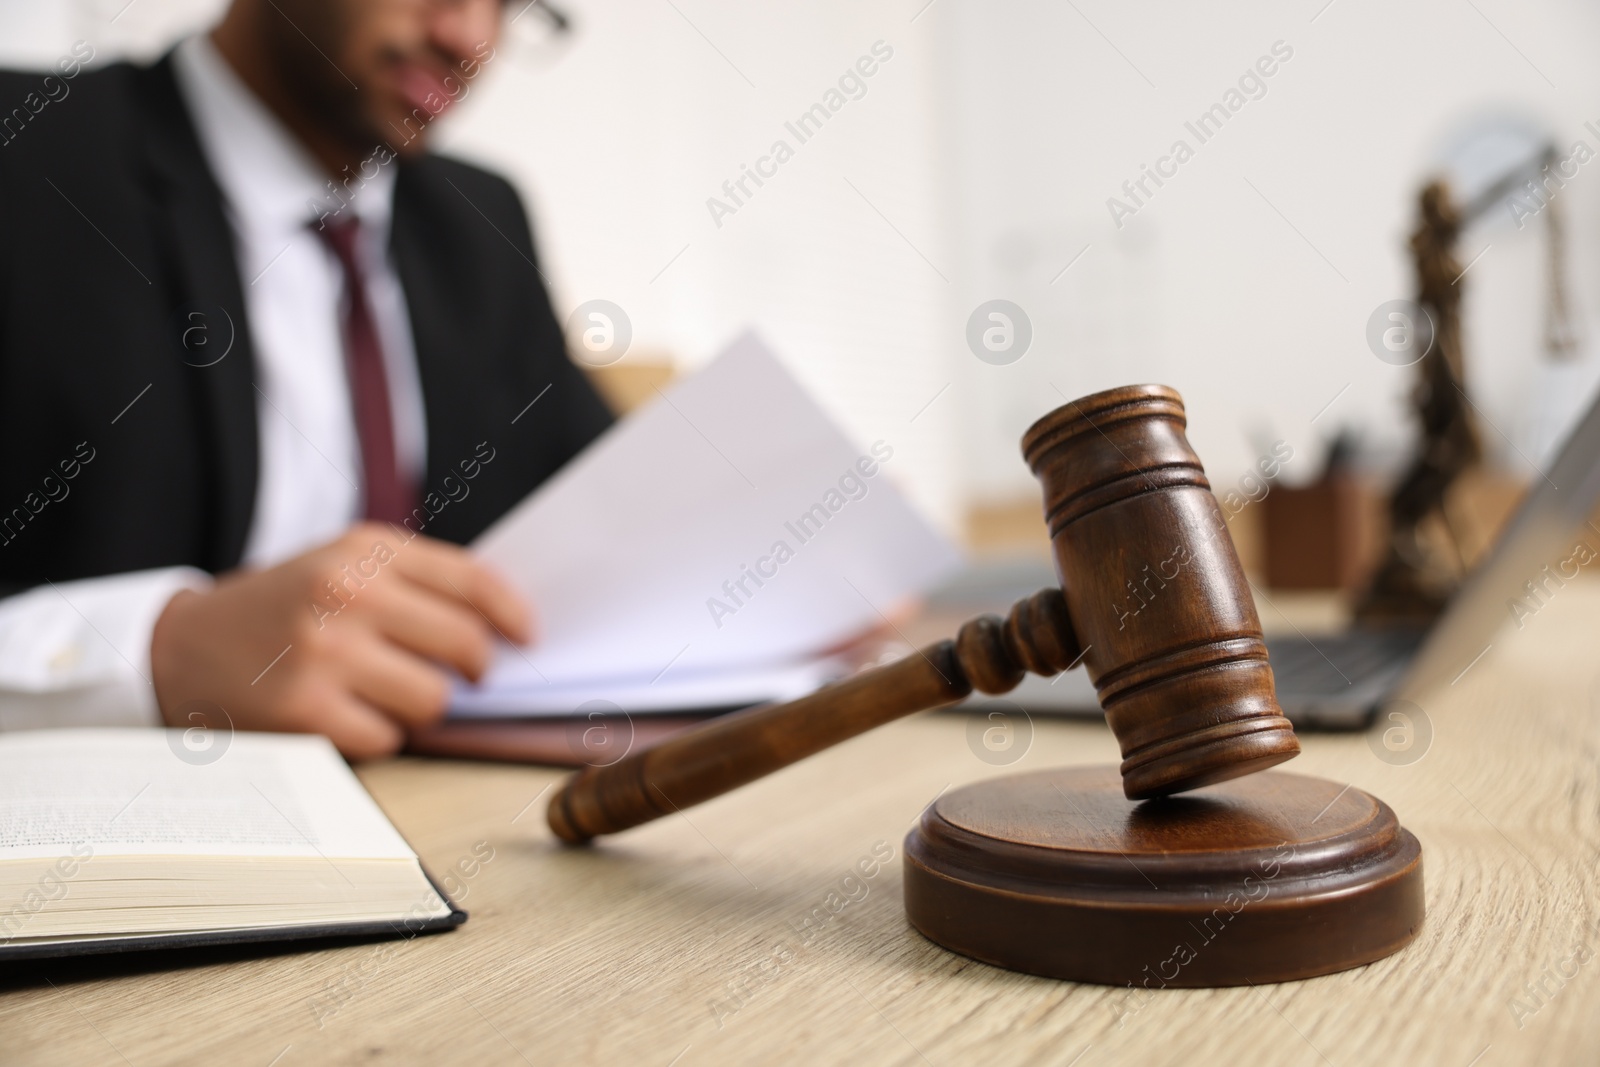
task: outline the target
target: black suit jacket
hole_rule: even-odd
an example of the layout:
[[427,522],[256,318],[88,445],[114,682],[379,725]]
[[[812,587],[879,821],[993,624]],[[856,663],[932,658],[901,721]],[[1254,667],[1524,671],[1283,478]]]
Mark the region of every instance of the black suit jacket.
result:
[[[0,596],[42,583],[184,563],[216,573],[239,564],[252,517],[258,462],[254,360],[233,241],[219,188],[205,161],[167,58],[150,68],[119,64],[71,78],[67,95],[42,105],[41,75],[0,72],[0,114],[11,118],[0,144]],[[469,540],[560,467],[609,424],[610,414],[569,358],[540,275],[526,215],[506,181],[467,164],[429,156],[397,165],[392,247],[409,308],[427,417],[424,533],[459,543]],[[8,108],[29,103],[22,125]]]

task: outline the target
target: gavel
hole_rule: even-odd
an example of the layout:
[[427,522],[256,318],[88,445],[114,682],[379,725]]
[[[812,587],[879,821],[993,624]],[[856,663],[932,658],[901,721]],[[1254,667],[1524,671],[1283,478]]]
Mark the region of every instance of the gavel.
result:
[[1083,662],[1121,749],[1120,782],[1127,799],[1159,798],[1246,775],[1292,758],[1300,751],[1291,725],[1278,706],[1257,611],[1217,501],[1185,433],[1186,411],[1177,391],[1161,385],[1136,385],[1104,391],[1064,405],[1038,420],[1023,436],[1024,458],[1043,488],[1043,507],[1060,585],[1018,601],[1005,618],[983,615],[964,623],[955,636],[787,703],[752,708],[711,721],[606,766],[585,768],[569,779],[549,803],[550,829],[565,842],[582,843],[701,803],[893,719],[959,702],[975,691],[1000,695],[1016,687],[1027,672],[1053,676]]

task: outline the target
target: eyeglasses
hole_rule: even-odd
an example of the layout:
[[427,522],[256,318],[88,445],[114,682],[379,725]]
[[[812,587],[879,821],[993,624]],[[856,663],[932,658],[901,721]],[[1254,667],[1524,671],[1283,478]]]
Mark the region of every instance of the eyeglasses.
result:
[[560,8],[545,0],[503,0],[503,9],[507,14],[504,30],[509,43],[531,47],[547,45],[570,33],[572,24],[568,15]]

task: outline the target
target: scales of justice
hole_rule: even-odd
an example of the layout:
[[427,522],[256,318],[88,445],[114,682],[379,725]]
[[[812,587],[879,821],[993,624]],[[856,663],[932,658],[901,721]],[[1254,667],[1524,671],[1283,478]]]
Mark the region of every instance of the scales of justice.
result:
[[[701,803],[895,718],[960,701],[975,690],[994,695],[1013,689],[1027,672],[1050,676],[1083,662],[1124,756],[1121,766],[1079,765],[996,778],[951,790],[930,804],[904,841],[904,903],[911,926],[949,950],[1004,968],[1082,982],[1205,987],[1301,979],[1362,965],[1396,952],[1416,936],[1425,916],[1420,845],[1385,803],[1355,787],[1270,769],[1298,755],[1298,740],[1278,705],[1255,605],[1215,497],[1185,433],[1186,415],[1178,392],[1156,384],[1104,391],[1057,408],[1026,431],[1022,452],[1039,481],[1060,585],[1019,601],[1005,617],[974,617],[951,638],[788,703],[753,708],[708,722],[604,767],[588,767],[571,777],[549,803],[548,822],[561,840],[577,845]],[[1184,561],[1156,607],[1130,619],[1118,611],[1125,577],[1175,555]]]

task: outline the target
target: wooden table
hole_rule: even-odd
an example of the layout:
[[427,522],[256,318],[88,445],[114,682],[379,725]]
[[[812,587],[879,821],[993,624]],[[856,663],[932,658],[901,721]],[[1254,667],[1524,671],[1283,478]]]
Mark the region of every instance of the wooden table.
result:
[[[1386,799],[1424,843],[1429,917],[1417,942],[1396,956],[1353,972],[1278,986],[1142,994],[1015,975],[945,953],[908,928],[899,902],[901,838],[922,807],[944,788],[1010,770],[1118,758],[1109,732],[1100,724],[1037,720],[1029,751],[1011,769],[981,762],[967,744],[968,718],[944,712],[890,725],[725,798],[583,851],[556,848],[543,822],[543,801],[560,773],[536,768],[401,759],[364,768],[363,779],[437,875],[452,871],[472,920],[457,932],[415,940],[238,959],[170,972],[103,975],[52,966],[0,986],[0,1060],[7,1063],[292,1065],[360,1061],[491,1064],[591,1062],[688,1067],[712,1063],[1161,1065],[1596,1064],[1600,1049],[1600,582],[1572,583],[1426,708],[1435,734],[1425,757],[1404,765],[1379,760],[1363,734],[1309,735],[1293,770],[1353,783]],[[849,877],[873,852],[895,854],[872,878]]]

